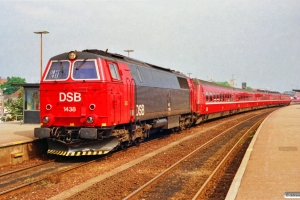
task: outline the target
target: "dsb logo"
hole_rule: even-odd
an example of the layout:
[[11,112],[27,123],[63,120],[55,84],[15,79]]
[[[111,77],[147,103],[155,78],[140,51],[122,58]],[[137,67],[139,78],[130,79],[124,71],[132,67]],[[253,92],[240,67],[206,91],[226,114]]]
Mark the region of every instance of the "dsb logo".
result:
[[74,101],[75,102],[80,102],[81,100],[81,93],[73,92],[75,93],[69,92],[67,93],[61,92],[59,94],[59,101],[62,102],[66,101],[70,102]]

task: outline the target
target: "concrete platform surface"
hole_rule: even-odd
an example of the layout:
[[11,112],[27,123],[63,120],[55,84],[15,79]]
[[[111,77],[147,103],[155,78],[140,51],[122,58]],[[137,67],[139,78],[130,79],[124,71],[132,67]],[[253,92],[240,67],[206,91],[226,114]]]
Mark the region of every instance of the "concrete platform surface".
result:
[[32,141],[38,139],[34,137],[34,128],[41,126],[38,124],[21,124],[18,122],[1,122],[0,125],[0,147],[27,142]]
[[295,198],[298,194],[300,199],[300,105],[291,105],[277,110],[272,113],[266,118],[257,131],[249,147],[238,171],[231,186],[226,198],[228,200],[241,200],[270,199],[274,200],[278,199]]

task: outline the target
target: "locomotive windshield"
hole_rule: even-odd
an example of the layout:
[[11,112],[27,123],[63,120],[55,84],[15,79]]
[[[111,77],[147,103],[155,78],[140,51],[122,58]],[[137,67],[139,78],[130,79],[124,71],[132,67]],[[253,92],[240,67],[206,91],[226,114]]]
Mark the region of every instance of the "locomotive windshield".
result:
[[50,67],[49,68],[46,78],[46,80],[63,80],[67,79],[67,78],[69,74],[70,63],[67,61],[60,61],[56,62],[52,62]]
[[[75,80],[87,80],[85,79],[92,80],[98,80],[99,78],[99,74],[96,65],[94,61],[80,60],[82,61],[75,61],[73,65],[72,74],[72,79]],[[66,80],[69,78],[70,70],[70,66],[71,66],[69,61],[52,61],[48,70],[45,80],[51,81],[52,80],[62,80],[60,81]]]
[[93,61],[88,61],[85,60],[81,61],[76,61],[73,66],[73,70],[72,75],[73,79],[98,79],[98,74],[96,68],[95,62]]

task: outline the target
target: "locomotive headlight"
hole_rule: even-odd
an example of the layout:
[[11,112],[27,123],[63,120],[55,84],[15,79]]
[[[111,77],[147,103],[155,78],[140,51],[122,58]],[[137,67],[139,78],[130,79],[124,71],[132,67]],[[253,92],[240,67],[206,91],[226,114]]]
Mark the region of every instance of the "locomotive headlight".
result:
[[43,118],[43,123],[46,124],[50,122],[50,117],[46,116]]
[[86,121],[88,124],[92,124],[94,122],[94,118],[92,116],[88,116],[90,117],[87,117]]
[[72,51],[68,53],[68,58],[71,60],[73,60],[77,58],[77,56],[76,51]]
[[95,104],[90,104],[89,108],[91,109],[89,110],[95,110],[96,106]]
[[51,104],[47,104],[46,106],[46,110],[49,110],[47,111],[51,110],[52,106]]

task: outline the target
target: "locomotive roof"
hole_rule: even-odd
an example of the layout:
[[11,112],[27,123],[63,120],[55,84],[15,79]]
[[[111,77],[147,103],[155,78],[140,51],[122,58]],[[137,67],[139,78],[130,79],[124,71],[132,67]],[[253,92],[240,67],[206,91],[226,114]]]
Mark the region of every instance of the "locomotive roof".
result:
[[[173,70],[148,63],[135,59],[123,55],[111,53],[106,50],[107,51],[104,51],[96,49],[85,49],[87,50],[80,51],[76,51],[78,55],[78,58],[82,59],[89,58],[99,58],[99,56],[121,61],[133,64],[140,65],[146,67],[157,68],[155,69],[163,70],[169,72],[185,77],[187,77],[186,75],[180,72]],[[51,60],[63,60],[68,59],[68,53],[70,52],[68,52],[52,57]]]
[[[187,78],[188,77],[184,74],[180,72],[166,68],[155,65],[135,59],[119,54],[112,53],[108,52],[108,50],[104,51],[96,49],[85,49],[87,50],[80,51],[76,51],[78,54],[78,58],[82,59],[89,58],[93,58],[95,59],[100,57],[98,56],[104,57],[115,60],[123,61],[124,62],[138,65],[146,67],[154,68],[176,74],[177,75]],[[195,84],[200,84],[208,86],[213,86],[222,89],[241,91],[245,91],[250,92],[252,91],[250,91],[238,88],[231,87],[225,86],[215,83],[202,80],[194,78],[193,80]],[[68,60],[68,52],[52,57],[51,60]],[[281,94],[278,92],[274,91],[262,90],[258,89],[253,91],[251,92],[269,93],[274,93]]]

